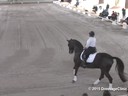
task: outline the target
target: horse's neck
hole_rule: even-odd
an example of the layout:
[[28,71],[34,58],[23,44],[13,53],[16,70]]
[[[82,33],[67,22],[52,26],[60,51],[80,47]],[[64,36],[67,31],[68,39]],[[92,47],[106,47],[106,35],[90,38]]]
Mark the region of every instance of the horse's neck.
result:
[[83,50],[83,48],[75,47],[75,53],[81,53]]
[[81,43],[80,42],[76,40],[74,45],[74,49],[75,53],[81,53],[83,51],[83,47]]

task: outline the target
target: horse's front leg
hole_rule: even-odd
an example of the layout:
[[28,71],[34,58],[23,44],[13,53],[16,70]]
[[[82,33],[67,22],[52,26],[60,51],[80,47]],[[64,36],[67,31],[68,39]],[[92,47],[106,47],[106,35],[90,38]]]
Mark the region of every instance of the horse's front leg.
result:
[[73,74],[74,76],[72,82],[73,83],[75,83],[77,80],[77,73],[80,66],[74,66],[73,70]]

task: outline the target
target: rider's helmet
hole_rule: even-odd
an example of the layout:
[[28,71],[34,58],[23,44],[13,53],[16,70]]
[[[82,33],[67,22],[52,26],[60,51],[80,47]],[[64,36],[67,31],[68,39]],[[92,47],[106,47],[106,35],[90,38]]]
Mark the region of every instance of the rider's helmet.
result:
[[90,37],[94,37],[95,35],[96,34],[92,31],[90,31],[89,34]]

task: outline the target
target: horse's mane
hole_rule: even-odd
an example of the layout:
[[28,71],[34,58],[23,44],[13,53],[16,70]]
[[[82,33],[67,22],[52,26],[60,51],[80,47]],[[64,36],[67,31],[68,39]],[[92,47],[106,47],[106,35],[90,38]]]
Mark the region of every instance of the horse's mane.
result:
[[71,39],[74,41],[75,45],[76,45],[80,48],[83,49],[83,45],[77,40],[75,39]]

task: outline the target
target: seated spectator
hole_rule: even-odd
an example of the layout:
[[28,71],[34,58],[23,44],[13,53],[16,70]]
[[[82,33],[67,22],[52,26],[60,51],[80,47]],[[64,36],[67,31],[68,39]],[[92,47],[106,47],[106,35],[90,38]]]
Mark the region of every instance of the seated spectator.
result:
[[107,10],[103,10],[99,15],[101,17],[106,18],[109,14]]
[[115,12],[113,11],[111,15],[112,16],[108,16],[108,19],[110,19],[114,21],[117,20],[117,12]]
[[92,11],[95,13],[98,11],[98,7],[97,6],[93,6],[92,10],[93,9]]
[[88,12],[88,10],[85,10],[85,14],[89,13]]
[[103,9],[102,10],[102,6],[99,6],[97,13],[98,14],[102,13]]
[[120,23],[124,23],[125,22],[128,26],[128,16],[125,20],[121,20]]

